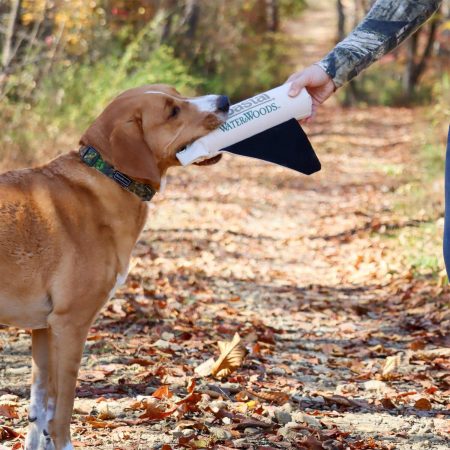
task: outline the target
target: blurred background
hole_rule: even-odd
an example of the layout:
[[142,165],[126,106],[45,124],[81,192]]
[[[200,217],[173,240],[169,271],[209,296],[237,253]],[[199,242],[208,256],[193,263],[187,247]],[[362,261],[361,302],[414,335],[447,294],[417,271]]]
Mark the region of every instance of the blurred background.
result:
[[[185,94],[225,93],[235,101],[280,84],[294,71],[315,60],[331,48],[330,35],[336,41],[342,39],[370,8],[371,0],[328,0],[322,3],[333,12],[334,23],[318,22],[310,25],[306,37],[303,33],[304,18],[316,3],[305,0],[63,0],[0,0],[0,40],[1,56],[0,79],[0,167],[6,168],[35,162],[52,154],[51,148],[76,144],[74,139],[111,98],[124,89],[146,83],[163,82],[175,85]],[[392,106],[405,105],[434,105],[437,118],[443,107],[448,113],[450,42],[450,0],[445,0],[440,12],[404,45],[342,91],[338,100],[345,106],[375,104]],[[297,38],[306,39],[303,46],[296,42]],[[314,51],[308,55],[308,40]]]

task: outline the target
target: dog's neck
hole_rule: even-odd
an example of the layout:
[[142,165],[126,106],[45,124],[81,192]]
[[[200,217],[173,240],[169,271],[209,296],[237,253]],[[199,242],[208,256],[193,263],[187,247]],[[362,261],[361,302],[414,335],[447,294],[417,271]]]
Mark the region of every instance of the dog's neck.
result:
[[156,190],[149,185],[133,179],[122,172],[116,169],[110,164],[104,161],[100,153],[94,147],[88,146],[82,146],[79,151],[81,159],[84,163],[103,174],[117,183],[124,189],[138,196],[143,201],[150,201],[156,193]]

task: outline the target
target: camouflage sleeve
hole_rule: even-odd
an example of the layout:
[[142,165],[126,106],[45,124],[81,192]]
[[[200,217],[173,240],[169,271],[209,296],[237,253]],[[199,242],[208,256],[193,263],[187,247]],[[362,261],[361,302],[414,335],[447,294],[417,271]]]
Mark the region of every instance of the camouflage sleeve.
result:
[[322,60],[318,63],[332,78],[336,87],[340,87],[384,55],[396,47],[421,26],[438,8],[442,0],[378,0],[361,23]]

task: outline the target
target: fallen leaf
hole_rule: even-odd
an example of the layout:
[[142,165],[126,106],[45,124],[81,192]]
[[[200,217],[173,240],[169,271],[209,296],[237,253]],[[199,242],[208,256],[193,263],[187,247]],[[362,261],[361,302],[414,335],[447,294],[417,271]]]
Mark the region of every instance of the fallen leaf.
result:
[[381,402],[382,406],[387,409],[389,409],[391,410],[396,408],[396,406],[390,398],[386,397],[381,400]]
[[121,426],[121,424],[120,423],[112,422],[108,422],[100,420],[97,418],[93,416],[86,416],[84,420],[94,429],[107,429],[105,428],[112,429],[117,428]]
[[193,392],[194,393],[190,394],[183,399],[175,403],[180,404],[188,403],[193,404],[194,404],[198,403],[201,399],[202,398],[202,394]]
[[422,340],[414,340],[409,344],[409,348],[414,351],[421,350],[425,348],[426,344],[426,342]]
[[6,426],[0,425],[0,441],[3,441],[13,439],[22,435],[19,433],[15,431],[11,428]]
[[201,439],[191,440],[190,443],[191,448],[194,448],[205,449],[210,447],[210,442],[209,440],[204,438],[199,438]]
[[328,396],[323,395],[323,397],[326,401],[330,403],[348,407],[353,406],[355,406],[355,402],[351,399],[348,398],[340,395],[336,395]]
[[187,390],[187,391],[189,394],[193,393],[196,386],[196,380],[193,378],[191,378],[188,383]]
[[173,394],[169,389],[169,386],[167,385],[162,385],[164,386],[160,386],[152,395],[153,397],[161,400],[165,398],[170,398],[174,395]]
[[438,390],[438,388],[434,386],[431,386],[425,390],[426,393],[431,395],[437,392]]
[[240,337],[237,332],[230,343],[221,341],[218,343],[219,349],[221,353],[220,356],[210,371],[212,375],[218,378],[222,378],[229,375],[241,366],[246,354],[246,349],[242,346]]
[[431,403],[428,399],[424,398],[421,398],[417,400],[414,405],[415,408],[421,410],[428,411],[432,409],[432,405]]
[[397,372],[401,364],[401,355],[399,352],[399,354],[392,356],[388,356],[383,367],[382,374],[383,378],[393,373]]
[[10,448],[12,449],[5,449],[8,450],[23,450],[25,448],[22,444],[21,442],[17,442]]
[[309,450],[324,450],[324,448],[321,442],[312,435],[309,436],[304,438],[300,441],[300,442],[302,446]]
[[145,403],[144,405],[146,409],[146,410],[143,414],[138,417],[142,419],[144,419],[143,418],[151,420],[160,420],[164,419],[168,417],[175,412],[177,408],[175,408],[165,411],[163,410],[159,407],[151,403]]
[[262,399],[272,403],[275,403],[280,405],[284,404],[289,401],[289,395],[281,391],[256,392],[251,390],[247,390],[247,391],[250,395],[255,396]]
[[212,369],[215,363],[215,362],[214,358],[209,359],[198,366],[194,370],[196,374],[202,377],[206,377],[210,375],[211,375]]
[[16,407],[15,407],[11,405],[0,405],[0,415],[1,417],[5,417],[11,419],[15,419],[19,417],[17,412]]
[[235,399],[239,402],[244,402],[248,400],[248,392],[244,390],[239,392],[235,395]]
[[272,424],[260,421],[256,419],[248,419],[246,418],[240,422],[233,425],[233,429],[239,430],[249,428],[271,428]]
[[95,382],[104,380],[107,374],[103,371],[99,370],[83,370],[85,371],[80,371],[78,378],[79,381],[90,382]]

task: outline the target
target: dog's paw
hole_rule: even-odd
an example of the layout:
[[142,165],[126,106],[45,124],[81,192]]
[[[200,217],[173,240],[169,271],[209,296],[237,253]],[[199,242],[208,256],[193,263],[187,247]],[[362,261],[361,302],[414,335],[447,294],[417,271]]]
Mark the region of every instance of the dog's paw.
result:
[[55,450],[55,447],[51,438],[48,432],[44,429],[41,435],[41,448],[40,446],[39,450]]
[[29,426],[25,442],[25,450],[40,450],[43,448],[42,445],[42,434],[37,424],[38,423],[32,422]]

